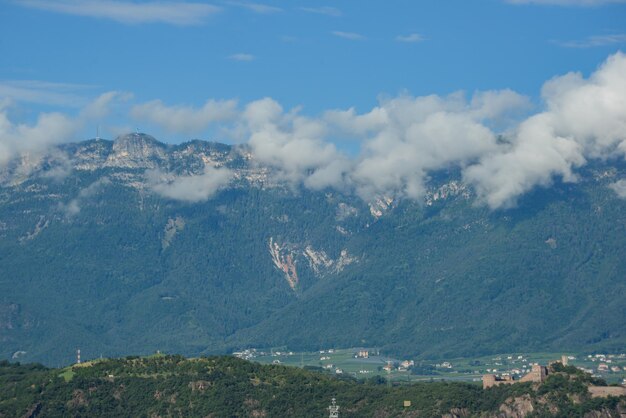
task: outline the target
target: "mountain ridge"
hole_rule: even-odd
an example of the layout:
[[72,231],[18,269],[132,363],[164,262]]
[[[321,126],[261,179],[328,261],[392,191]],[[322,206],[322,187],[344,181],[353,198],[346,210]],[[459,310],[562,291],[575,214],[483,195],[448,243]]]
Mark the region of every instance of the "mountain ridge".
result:
[[[313,349],[331,346],[375,346],[403,355],[434,357],[532,349],[618,350],[626,345],[623,308],[626,238],[626,205],[607,185],[626,176],[626,168],[622,162],[594,162],[579,171],[579,183],[555,183],[551,188],[538,188],[521,199],[518,208],[494,211],[477,204],[475,194],[454,169],[432,174],[423,202],[382,196],[367,202],[352,194],[328,189],[317,191],[282,182],[273,168],[259,163],[247,148],[197,140],[170,146],[144,134],[129,134],[114,141],[92,140],[58,146],[47,153],[15,159],[0,172],[0,261],[6,266],[0,285],[0,355],[47,362],[68,362],[77,346],[93,356],[152,352],[157,349],[184,354],[219,353],[249,346],[288,345],[294,349]],[[208,181],[210,188],[193,201],[168,197],[172,189],[194,191]],[[216,185],[209,182],[215,173],[228,173],[228,180]]]

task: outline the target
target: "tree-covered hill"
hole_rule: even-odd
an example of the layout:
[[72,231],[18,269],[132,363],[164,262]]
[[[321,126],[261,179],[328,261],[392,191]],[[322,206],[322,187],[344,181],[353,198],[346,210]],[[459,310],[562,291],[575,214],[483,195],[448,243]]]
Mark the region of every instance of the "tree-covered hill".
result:
[[[427,383],[388,387],[383,380],[354,381],[300,369],[273,365],[261,365],[230,357],[216,357],[188,359],[178,356],[154,356],[146,358],[136,357],[91,362],[64,369],[49,369],[35,364],[27,365],[0,362],[0,417],[80,417],[163,417],[170,416],[203,417],[320,417],[328,416],[327,407],[335,397],[342,417],[518,417],[565,417],[610,416],[626,409],[625,398],[591,398],[586,387],[593,380],[574,368],[561,368],[542,385],[521,384],[500,386],[484,390],[478,385],[457,383]],[[410,401],[410,406],[405,406],[403,401]]]

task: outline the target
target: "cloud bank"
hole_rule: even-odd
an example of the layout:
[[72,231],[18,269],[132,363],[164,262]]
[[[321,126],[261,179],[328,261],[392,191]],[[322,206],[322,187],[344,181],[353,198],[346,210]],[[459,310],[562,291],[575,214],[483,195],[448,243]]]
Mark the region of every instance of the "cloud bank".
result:
[[572,73],[552,79],[544,85],[542,95],[547,107],[546,111],[532,116],[518,126],[507,149],[482,157],[480,162],[467,168],[464,172],[465,179],[475,185],[479,195],[493,208],[513,206],[517,198],[537,185],[549,186],[556,176],[567,182],[576,181],[574,169],[585,164],[588,158],[606,158],[626,155],[626,55],[619,53],[612,56],[587,80],[579,73]]
[[[533,107],[528,98],[511,90],[479,91],[469,95],[459,92],[444,96],[435,95],[416,97],[407,94],[380,99],[378,105],[362,114],[352,108],[327,110],[314,117],[302,115],[299,108],[285,109],[274,99],[266,98],[239,105],[233,100],[209,100],[200,107],[166,105],[158,100],[136,105],[131,112],[132,116],[172,132],[190,135],[204,132],[217,126],[237,140],[250,146],[256,163],[271,167],[277,181],[318,190],[329,188],[355,193],[367,200],[381,195],[421,200],[426,192],[426,184],[434,171],[452,168],[460,170],[463,180],[474,188],[480,202],[494,209],[513,207],[522,195],[537,187],[548,187],[556,181],[577,182],[577,170],[592,160],[609,160],[626,157],[626,54],[616,53],[610,57],[588,77],[576,72],[558,76],[546,82],[541,91],[542,103],[540,110],[529,114]],[[83,110],[78,118],[71,119],[59,113],[44,114],[32,125],[11,123],[6,110],[7,102],[0,109],[0,165],[21,152],[40,149],[68,139],[82,121],[103,116],[112,102],[128,98],[123,93],[111,92],[99,97]],[[207,167],[202,175],[175,178],[159,172],[150,172],[147,177],[151,188],[165,197],[192,202],[204,201],[230,182],[233,173],[223,168]],[[355,156],[344,155],[336,146],[342,141],[352,141],[361,148]],[[624,195],[623,181],[610,186],[620,196]]]

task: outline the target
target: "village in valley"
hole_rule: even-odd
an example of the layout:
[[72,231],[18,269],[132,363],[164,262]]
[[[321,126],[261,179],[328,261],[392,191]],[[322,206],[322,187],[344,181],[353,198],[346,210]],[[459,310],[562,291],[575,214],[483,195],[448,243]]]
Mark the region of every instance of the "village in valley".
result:
[[599,377],[611,384],[626,385],[626,353],[614,354],[600,354],[524,353],[506,354],[469,358],[460,358],[434,361],[411,359],[399,359],[388,356],[376,348],[329,349],[312,352],[293,352],[284,347],[270,349],[246,349],[232,354],[237,357],[265,364],[278,364],[320,370],[340,376],[351,376],[358,379],[366,379],[378,376],[382,376],[390,382],[410,382],[443,380],[450,381],[466,381],[480,383],[486,378],[501,382],[507,381],[516,382],[521,380],[540,366],[546,366],[555,361],[574,366],[595,377]]

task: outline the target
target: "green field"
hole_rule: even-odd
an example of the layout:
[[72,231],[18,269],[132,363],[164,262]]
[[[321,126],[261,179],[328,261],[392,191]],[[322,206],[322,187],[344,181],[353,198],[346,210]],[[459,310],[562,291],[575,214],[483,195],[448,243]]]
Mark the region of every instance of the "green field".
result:
[[[382,376],[393,382],[411,382],[436,380],[480,382],[482,375],[486,373],[524,375],[534,362],[545,366],[554,360],[560,360],[562,355],[570,356],[569,364],[587,369],[611,383],[622,383],[626,376],[626,355],[620,354],[610,355],[592,360],[587,354],[569,353],[511,353],[471,358],[454,358],[439,361],[413,360],[414,364],[405,370],[399,367],[403,361],[413,359],[400,359],[377,354],[376,350],[369,350],[370,358],[354,358],[359,349],[347,349],[325,350],[317,352],[291,352],[283,347],[273,349],[251,350],[242,355],[249,359],[264,364],[280,364],[299,367],[321,368],[329,373],[336,373],[340,369],[342,375],[348,375],[361,379]],[[599,364],[607,364],[609,371],[598,371]],[[383,368],[389,361],[394,367],[389,371]],[[611,371],[610,367],[620,367],[620,372]]]

